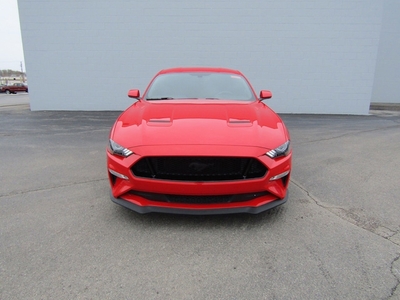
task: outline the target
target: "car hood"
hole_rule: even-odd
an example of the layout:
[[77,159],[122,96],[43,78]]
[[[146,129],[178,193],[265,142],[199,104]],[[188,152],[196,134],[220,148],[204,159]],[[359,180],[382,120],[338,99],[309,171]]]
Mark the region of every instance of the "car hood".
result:
[[117,119],[110,135],[113,140],[124,147],[133,148],[142,146],[185,145],[207,145],[240,146],[261,147],[267,149],[273,149],[285,142],[288,138],[288,134],[282,121],[270,108],[260,101],[249,102],[229,101],[190,101],[166,100],[168,101],[138,101],[130,107]]

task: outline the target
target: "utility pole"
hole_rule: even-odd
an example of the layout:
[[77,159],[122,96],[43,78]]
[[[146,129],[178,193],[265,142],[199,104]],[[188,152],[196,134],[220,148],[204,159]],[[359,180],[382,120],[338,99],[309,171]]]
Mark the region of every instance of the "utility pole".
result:
[[23,71],[23,68],[22,61],[20,61],[21,73],[21,79],[23,83],[25,83],[25,79]]

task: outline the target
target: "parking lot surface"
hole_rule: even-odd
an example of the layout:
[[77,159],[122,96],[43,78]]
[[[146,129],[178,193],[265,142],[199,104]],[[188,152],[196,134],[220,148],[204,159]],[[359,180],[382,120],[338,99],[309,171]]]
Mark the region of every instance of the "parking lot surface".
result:
[[[291,133],[294,156],[289,200],[285,205],[259,215],[188,216],[157,214],[139,215],[112,203],[109,198],[105,153],[109,129],[120,112],[30,112],[28,95],[0,95],[0,166],[0,299],[399,299],[400,261],[400,113],[376,112],[369,116],[281,115]],[[13,97],[19,104],[12,105],[3,97]]]

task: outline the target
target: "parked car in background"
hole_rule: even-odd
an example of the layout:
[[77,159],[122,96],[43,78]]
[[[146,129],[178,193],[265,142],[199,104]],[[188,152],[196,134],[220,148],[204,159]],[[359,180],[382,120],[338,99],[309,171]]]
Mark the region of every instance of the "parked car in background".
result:
[[0,88],[0,92],[3,93],[9,94],[13,93],[14,94],[18,92],[28,92],[28,86],[22,83],[15,83],[11,85],[2,85]]

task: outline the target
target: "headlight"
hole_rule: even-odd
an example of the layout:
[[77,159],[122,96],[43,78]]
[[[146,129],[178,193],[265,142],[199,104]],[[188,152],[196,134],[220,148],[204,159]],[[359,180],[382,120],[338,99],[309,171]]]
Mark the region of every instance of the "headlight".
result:
[[117,143],[110,139],[109,142],[109,146],[110,152],[116,155],[121,155],[119,156],[127,157],[134,153],[133,152],[126,148],[125,148]]
[[289,140],[280,146],[274,149],[267,152],[266,155],[270,157],[270,158],[274,158],[282,156],[285,156],[289,154],[290,150],[290,142]]

